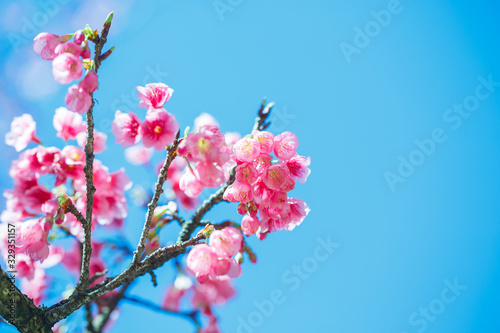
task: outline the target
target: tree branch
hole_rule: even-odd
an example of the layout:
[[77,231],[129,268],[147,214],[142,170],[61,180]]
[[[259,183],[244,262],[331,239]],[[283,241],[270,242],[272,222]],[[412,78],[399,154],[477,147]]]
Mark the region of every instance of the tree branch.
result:
[[158,179],[155,186],[155,190],[154,195],[151,201],[148,205],[147,217],[143,227],[142,233],[137,248],[134,253],[131,265],[136,265],[140,260],[142,256],[144,250],[147,237],[150,231],[151,222],[160,197],[163,192],[163,185],[167,178],[167,173],[170,166],[172,162],[177,155],[177,149],[182,140],[178,137],[180,137],[180,131],[178,131],[175,139],[173,143],[169,149],[163,165],[158,176]]
[[4,320],[17,328],[21,332],[32,333],[30,332],[51,333],[52,325],[45,320],[42,309],[36,306],[31,299],[24,295],[15,285],[11,280],[15,280],[15,275],[6,273],[0,266],[0,314],[4,319]]
[[[93,110],[95,103],[93,96],[94,92],[91,92],[92,104],[90,108],[87,112],[87,133],[85,149],[86,164],[84,170],[86,181],[86,219],[87,223],[83,225],[84,239],[82,251],[81,272],[79,280],[76,286],[76,292],[80,293],[84,293],[88,285],[90,259],[92,254],[91,233],[93,206],[94,195],[96,190],[93,181],[94,144],[94,131]],[[102,28],[101,34],[95,42],[94,63],[94,67],[96,74],[100,66],[101,62],[100,58],[103,46],[106,43],[113,16],[113,11],[108,16]]]

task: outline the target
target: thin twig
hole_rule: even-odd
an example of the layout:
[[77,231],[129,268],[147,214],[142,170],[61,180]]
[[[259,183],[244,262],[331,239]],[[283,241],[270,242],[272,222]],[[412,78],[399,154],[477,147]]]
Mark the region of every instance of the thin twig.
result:
[[96,333],[93,324],[93,318],[91,310],[91,303],[86,303],[85,306],[85,312],[87,324],[87,333]]
[[140,260],[144,251],[146,240],[148,235],[150,231],[151,222],[160,197],[163,192],[163,185],[167,178],[167,173],[170,166],[177,154],[177,149],[182,140],[179,138],[180,134],[179,130],[174,141],[169,149],[163,165],[158,176],[158,179],[155,186],[155,190],[154,195],[151,201],[148,205],[148,209],[146,221],[145,221],[140,239],[134,254],[131,265],[136,265]]
[[[86,219],[87,223],[83,225],[84,237],[83,247],[82,251],[81,270],[80,278],[76,286],[76,291],[80,294],[84,292],[88,285],[90,259],[92,254],[91,235],[91,230],[93,206],[94,196],[96,189],[93,183],[94,142],[94,130],[93,111],[95,103],[93,96],[93,91],[90,94],[92,100],[92,104],[90,108],[87,112],[87,132],[85,150],[85,156],[86,162],[84,170],[86,181]],[[103,46],[106,43],[113,16],[113,11],[108,16],[104,24],[100,35],[95,43],[94,64],[94,69],[96,74],[100,66],[101,62],[100,58]]]

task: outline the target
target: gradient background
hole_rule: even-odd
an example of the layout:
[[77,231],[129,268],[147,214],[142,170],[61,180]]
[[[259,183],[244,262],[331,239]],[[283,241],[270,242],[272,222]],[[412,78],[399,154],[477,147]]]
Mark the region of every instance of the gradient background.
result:
[[[293,232],[277,232],[264,241],[250,239],[259,258],[258,265],[244,264],[242,276],[235,281],[239,296],[216,311],[223,332],[238,332],[238,317],[246,319],[257,311],[254,303],[269,299],[273,289],[281,290],[286,298],[253,332],[334,332],[353,333],[376,332],[417,332],[422,326],[411,325],[408,318],[421,307],[426,307],[441,295],[446,279],[468,286],[423,332],[499,332],[499,240],[500,147],[499,120],[500,91],[494,93],[456,130],[442,118],[447,109],[474,93],[480,75],[500,81],[499,6],[495,1],[449,1],[400,0],[402,9],[348,64],[339,43],[353,44],[356,26],[362,29],[373,19],[369,11],[386,9],[389,1],[232,1],[231,10],[219,16],[211,1],[87,1],[83,3],[65,0],[51,19],[23,36],[21,32],[37,12],[46,13],[41,2],[3,1],[0,6],[1,104],[0,137],[4,137],[14,116],[31,112],[38,124],[38,135],[46,144],[62,146],[52,126],[53,110],[62,105],[67,87],[53,82],[50,63],[40,59],[31,49],[32,38],[42,30],[59,34],[76,31],[87,23],[98,29],[111,9],[116,13],[107,45],[116,45],[116,50],[100,69],[100,88],[97,93],[96,128],[108,134],[108,151],[98,157],[114,171],[124,165],[123,151],[114,142],[109,125],[117,108],[144,116],[144,109],[137,109],[134,86],[156,81],[150,71],[161,72],[160,79],[176,91],[166,106],[185,128],[202,112],[209,112],[218,119],[223,131],[249,132],[262,97],[266,96],[277,104],[271,132],[292,131],[300,138],[299,154],[312,156],[312,173],[306,185],[298,185],[292,194],[307,201],[312,210],[305,222]],[[132,332],[159,329],[174,332],[194,331],[191,323],[124,303],[119,319],[110,332]],[[417,147],[414,141],[428,138],[436,127],[444,130],[447,139],[392,192],[384,177],[384,172],[397,172],[400,155],[407,157]],[[329,237],[340,246],[292,291],[282,275],[311,256],[318,245],[317,237]],[[146,276],[131,293],[159,302],[172,277],[172,267],[168,264],[159,270],[159,285],[155,290]],[[12,187],[7,171],[12,159],[18,158],[13,148],[2,145],[1,190]],[[134,208],[126,224],[127,236],[136,244],[144,211]],[[149,171],[139,167],[125,167],[136,184],[147,186],[155,179]],[[215,221],[237,216],[235,205],[221,204],[208,215]],[[11,44],[8,33],[18,33],[23,42]],[[173,241],[178,229],[163,233]],[[81,311],[73,316],[74,321],[83,320]],[[2,332],[14,331],[2,324]]]

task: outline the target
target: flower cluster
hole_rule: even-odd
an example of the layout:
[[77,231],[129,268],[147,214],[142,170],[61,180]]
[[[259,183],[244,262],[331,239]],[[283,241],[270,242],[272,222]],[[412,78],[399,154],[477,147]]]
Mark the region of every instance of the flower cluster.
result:
[[163,106],[171,97],[173,90],[163,83],[148,84],[144,87],[137,87],[139,100],[140,99],[139,107],[146,107],[147,109],[145,120],[141,122],[139,118],[132,112],[126,113],[117,110],[115,114],[115,118],[112,123],[112,132],[116,137],[116,143],[121,144],[124,148],[135,144],[142,140],[144,147],[148,148],[153,147],[159,151],[165,149],[166,146],[172,143],[179,128],[179,124],[176,120],[175,116],[165,110]]
[[231,159],[232,150],[231,145],[227,143],[226,136],[221,132],[215,119],[209,114],[204,113],[195,119],[195,127],[197,130],[188,134],[186,138],[181,144],[179,148],[178,154],[186,158],[191,163],[185,171],[180,180],[180,189],[189,197],[194,198],[198,197],[204,188],[211,188],[218,187],[229,179],[230,170],[234,163]]
[[[294,189],[296,181],[305,182],[309,174],[310,159],[297,154],[298,139],[294,133],[285,132],[275,137],[271,132],[261,131],[240,140],[234,144],[234,158],[238,164],[235,170],[236,181],[227,188],[224,194],[224,199],[231,202],[239,202],[238,212],[244,216],[241,225],[242,231],[247,235],[257,234],[260,239],[264,239],[267,233],[283,229],[291,230],[301,223],[310,210],[302,200],[288,197],[288,192]],[[271,153],[273,153],[278,160],[273,160]]]
[[226,227],[220,230],[216,230],[212,232],[209,238],[209,245],[205,244],[196,245],[189,253],[187,259],[187,266],[196,276],[198,282],[203,283],[209,279],[213,280],[239,277],[241,273],[241,268],[239,263],[232,257],[242,251],[243,243],[243,238],[241,232],[234,227]]
[[[43,59],[52,61],[52,71],[55,81],[62,84],[67,84],[82,77],[82,64],[91,62],[90,57],[91,55],[88,43],[88,35],[82,29],[73,34],[73,41],[70,41],[72,36],[70,34],[59,36],[48,33],[41,33],[34,38],[33,48],[36,53],[40,54]],[[69,110],[77,113],[82,114],[88,111],[92,104],[92,99],[90,94],[96,90],[98,86],[98,78],[96,73],[90,67],[83,79],[78,84],[70,86],[65,98],[65,102]]]

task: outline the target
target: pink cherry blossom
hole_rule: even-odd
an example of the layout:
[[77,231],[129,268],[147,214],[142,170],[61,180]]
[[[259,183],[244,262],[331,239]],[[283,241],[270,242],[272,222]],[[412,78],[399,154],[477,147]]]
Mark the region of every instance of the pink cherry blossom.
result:
[[[208,280],[202,284],[195,284],[194,289],[195,293],[192,299],[193,306],[197,307],[213,305],[223,305],[230,299],[236,295],[236,293],[230,282],[230,279],[219,279],[215,280]],[[199,246],[198,244],[195,248]]]
[[82,51],[81,46],[73,42],[66,42],[68,43],[63,43],[58,45],[55,49],[54,52],[56,56],[57,56],[64,53],[70,53],[78,57],[81,55]]
[[230,202],[237,202],[246,203],[251,201],[253,197],[252,188],[249,184],[241,182],[236,181],[228,187],[224,193],[223,198]]
[[225,141],[227,145],[232,146],[238,141],[241,139],[241,134],[237,132],[228,132],[224,134],[225,136]]
[[116,143],[120,144],[125,147],[135,144],[140,139],[139,130],[141,123],[139,119],[133,112],[129,112],[129,114],[124,113],[118,110],[117,110],[115,114],[115,118],[112,123],[112,132],[116,137]]
[[241,251],[243,243],[243,238],[241,232],[237,229],[233,227],[225,227],[224,229],[218,230],[213,231],[210,237],[210,245],[213,249],[216,254],[220,257],[230,257]]
[[197,164],[196,168],[199,178],[200,182],[206,187],[217,187],[229,179],[229,173],[219,166],[212,163],[206,163],[202,162]]
[[199,244],[194,246],[188,254],[187,259],[187,264],[188,268],[196,274],[200,275],[204,275],[209,273],[213,264],[217,261],[216,255],[212,248],[205,244]]
[[[94,131],[94,139],[93,143],[94,149],[94,153],[102,153],[105,149],[106,151],[106,144],[107,136],[105,133],[95,130]],[[80,147],[84,148],[86,144],[86,132],[80,132],[76,137],[77,142]]]
[[82,119],[82,116],[74,112],[70,111],[64,107],[56,108],[55,114],[53,120],[53,125],[57,132],[57,136],[65,140],[66,141],[70,139],[75,139],[77,134],[85,132],[86,128],[85,124]]
[[290,159],[292,157],[296,154],[296,149],[298,146],[298,139],[296,135],[287,131],[275,137],[275,141],[274,152],[277,157],[284,160]]
[[90,70],[85,76],[83,80],[79,82],[78,86],[85,91],[89,93],[94,92],[98,87],[98,77],[94,70]]
[[288,214],[289,221],[286,227],[285,227],[287,231],[291,231],[297,226],[301,224],[310,211],[310,209],[306,203],[303,200],[294,198],[288,198],[287,203],[289,206],[289,210]]
[[260,225],[260,224],[259,220],[255,217],[251,217],[250,215],[245,215],[242,220],[241,225],[242,230],[245,235],[247,236],[252,235],[256,233]]
[[218,122],[217,121],[213,116],[209,114],[204,112],[194,119],[194,128],[197,132],[199,130],[204,126],[213,126],[218,128],[219,126]]
[[163,83],[152,83],[145,86],[146,87],[139,86],[137,87],[138,93],[138,97],[140,100],[139,107],[144,107],[148,109],[161,109],[164,103],[166,103],[170,98],[174,90]]
[[140,144],[139,145],[133,146],[125,149],[125,157],[127,161],[131,164],[136,165],[145,165],[149,163],[154,152],[154,148],[147,148]]
[[28,255],[35,261],[43,262],[43,260],[47,258],[49,254],[49,250],[47,238],[49,232],[52,227],[50,223],[44,218],[39,219],[33,219],[22,222],[18,227],[18,230],[16,234],[16,246],[18,252],[24,252]]
[[218,164],[221,166],[229,160],[231,151],[230,147],[226,145],[224,135],[220,132],[218,127],[206,125],[201,127],[199,131],[195,133],[189,133],[185,142],[185,150],[190,153],[189,158],[191,162],[213,162]]
[[297,155],[286,161],[286,164],[289,169],[291,174],[297,181],[301,183],[305,183],[311,171],[308,167],[311,162],[310,157],[306,157]]
[[256,168],[252,165],[248,163],[241,163],[236,169],[236,179],[237,181],[249,184],[253,184],[257,179],[259,175],[259,174]]
[[72,85],[68,90],[65,99],[65,103],[69,110],[80,114],[84,114],[89,110],[92,105],[92,99],[89,93],[81,88],[79,85]]
[[34,275],[31,280],[25,279],[21,279],[21,288],[24,294],[25,294],[32,300],[35,305],[40,305],[41,301],[44,296],[43,293],[48,287],[47,277],[44,270],[40,268],[35,269]]
[[260,153],[271,153],[274,149],[274,136],[272,133],[265,131],[260,131],[262,132],[258,132],[254,135],[254,139],[255,139],[259,142],[260,146]]
[[43,59],[48,60],[52,60],[56,57],[55,50],[58,45],[67,41],[72,37],[68,33],[68,35],[59,36],[44,32],[37,35],[34,39],[33,48],[36,53],[40,54]]
[[85,35],[83,31],[84,30],[79,30],[74,33],[74,42],[78,44],[81,44],[85,39]]
[[6,134],[5,139],[5,143],[10,146],[14,147],[18,152],[26,148],[29,142],[32,141],[40,143],[39,139],[35,137],[36,128],[36,124],[33,119],[31,115],[27,114],[22,115],[14,118],[11,124],[11,130]]
[[182,176],[179,181],[179,188],[189,197],[194,198],[198,196],[203,190],[204,186],[196,176],[188,169]]
[[80,59],[76,55],[69,53],[62,53],[56,57],[53,61],[52,66],[53,66],[52,73],[56,81],[62,84],[66,84],[72,81],[80,78],[82,74],[82,63]]
[[141,125],[139,129],[142,139],[142,141],[145,147],[154,147],[157,151],[164,150],[166,146],[172,143],[179,128],[179,125],[175,118],[175,116],[167,112],[163,108],[158,110],[148,110],[145,121]]
[[285,183],[287,178],[290,176],[290,172],[286,164],[280,162],[276,164],[272,165],[265,170],[263,174],[262,179],[264,183],[269,189],[276,190],[282,188]]
[[248,138],[243,138],[237,142],[234,146],[234,153],[237,160],[243,162],[251,162],[260,155],[260,144],[256,140]]

